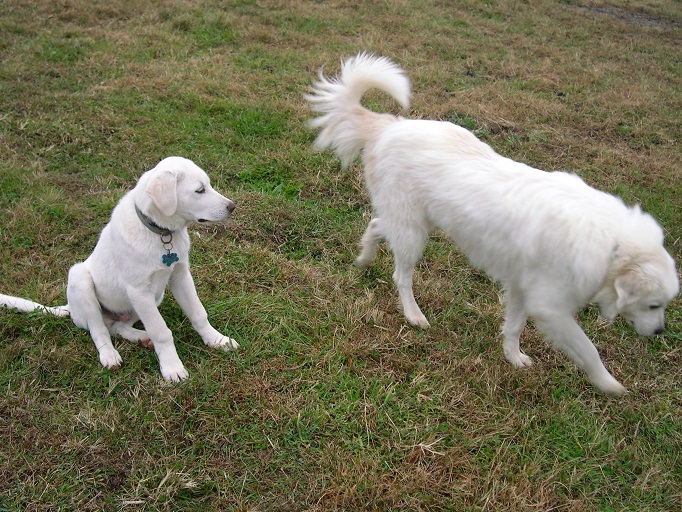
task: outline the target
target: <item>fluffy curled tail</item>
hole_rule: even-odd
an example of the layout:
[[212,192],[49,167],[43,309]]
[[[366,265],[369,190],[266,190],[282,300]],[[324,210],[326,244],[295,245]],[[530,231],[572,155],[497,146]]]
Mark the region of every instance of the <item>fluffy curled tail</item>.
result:
[[[304,96],[314,111],[321,113],[319,117],[312,119],[309,125],[315,129],[321,129],[315,142],[315,149],[333,148],[340,159],[343,167],[349,166],[365,145],[367,141],[376,131],[372,129],[380,119],[387,119],[387,115],[377,114],[362,107],[360,102],[364,93],[372,88],[377,88],[392,96],[404,109],[408,107],[411,93],[409,81],[402,70],[389,59],[363,52],[342,62],[339,75],[335,78],[329,79],[320,72],[318,81],[313,84],[310,94]],[[389,116],[391,123],[395,120],[394,116]]]
[[16,309],[21,312],[26,312],[38,311],[43,313],[61,317],[68,316],[70,315],[68,305],[55,307],[48,307],[26,299],[0,294],[0,306],[9,309]]

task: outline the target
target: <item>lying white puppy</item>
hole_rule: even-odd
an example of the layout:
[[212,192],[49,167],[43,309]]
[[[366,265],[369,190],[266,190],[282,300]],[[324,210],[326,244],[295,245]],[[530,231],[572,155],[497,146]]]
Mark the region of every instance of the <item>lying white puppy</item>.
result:
[[347,167],[362,150],[365,178],[375,215],[361,240],[362,251],[356,262],[362,269],[373,261],[378,241],[386,238],[395,259],[394,278],[408,322],[424,328],[430,325],[415,301],[412,289],[413,268],[421,256],[425,240],[434,228],[442,228],[464,252],[472,263],[503,284],[506,291],[506,317],[503,329],[505,357],[516,367],[531,366],[531,359],[520,351],[519,338],[529,316],[534,318],[539,329],[582,368],[596,388],[616,397],[627,391],[604,367],[596,349],[573,318],[577,310],[592,301],[597,302],[603,315],[612,320],[619,313],[642,335],[658,334],[664,330],[664,309],[680,290],[673,260],[663,247],[663,232],[654,220],[637,207],[627,208],[620,199],[589,187],[577,176],[561,172],[544,172],[501,156],[463,127],[448,122],[413,120],[371,112],[360,105],[361,96],[373,86],[393,96],[405,109],[409,105],[410,83],[402,71],[388,59],[362,53],[343,62],[339,77],[329,80],[322,75],[306,98],[321,116],[311,120],[311,127],[321,129],[315,144],[317,149],[333,148]]
[[[50,308],[25,299],[0,294],[0,305],[26,312],[37,310],[59,316],[70,316],[76,326],[90,331],[102,365],[110,370],[118,367],[123,361],[111,341],[111,335],[117,334],[130,341],[155,349],[163,378],[170,381],[181,381],[189,376],[177,354],[171,333],[158,310],[168,284],[176,300],[206,345],[229,350],[239,348],[234,340],[224,336],[209,324],[206,312],[198,297],[189,269],[189,238],[186,226],[192,222],[219,221],[226,219],[235,208],[234,203],[213,189],[205,172],[187,158],[169,157],[141,176],[135,188],[123,197],[113,211],[110,221],[103,229],[96,247],[86,260],[71,267],[68,278],[66,306]],[[132,327],[139,319],[144,324],[145,332]]]

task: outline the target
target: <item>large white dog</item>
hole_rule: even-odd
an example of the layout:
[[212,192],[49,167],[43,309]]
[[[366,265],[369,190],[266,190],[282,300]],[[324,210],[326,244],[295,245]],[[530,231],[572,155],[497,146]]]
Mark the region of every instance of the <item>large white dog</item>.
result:
[[[224,336],[210,325],[206,312],[198,297],[189,269],[189,238],[186,226],[193,222],[218,221],[226,219],[235,208],[234,203],[214,190],[206,173],[191,161],[180,157],[168,157],[141,176],[136,186],[121,199],[104,229],[94,250],[86,260],[71,267],[68,278],[66,306],[50,308],[28,300],[0,294],[0,305],[26,312],[37,310],[59,316],[70,316],[76,326],[90,331],[102,365],[110,370],[118,367],[123,361],[111,341],[111,335],[117,334],[130,341],[155,349],[164,379],[177,382],[189,376],[176,351],[172,335],[158,310],[168,284],[174,297],[206,345],[229,350],[239,348],[234,340]],[[144,324],[144,331],[132,327],[139,319]]]
[[466,129],[448,122],[416,120],[371,112],[359,104],[362,96],[370,88],[379,88],[393,97],[405,108],[409,105],[410,85],[402,70],[386,58],[362,53],[343,62],[339,76],[331,80],[321,75],[306,98],[320,115],[311,121],[311,127],[321,129],[315,143],[317,149],[333,148],[347,167],[362,150],[365,178],[375,215],[363,235],[357,265],[363,269],[373,261],[378,241],[385,239],[393,252],[395,271],[393,276],[408,322],[426,328],[429,324],[415,301],[412,288],[413,269],[421,254],[427,237],[434,228],[442,228],[464,252],[472,263],[503,284],[506,291],[506,316],[503,328],[503,346],[506,359],[517,367],[531,366],[531,359],[519,350],[519,338],[529,316],[534,318],[539,329],[582,368],[596,388],[616,397],[627,391],[604,367],[597,351],[574,319],[577,310],[593,300],[609,320],[620,314],[643,336],[663,332],[665,307],[679,292],[679,283],[673,260],[663,247],[663,232],[650,215],[624,205],[620,199],[589,187],[577,176],[561,172],[544,172],[501,156]]

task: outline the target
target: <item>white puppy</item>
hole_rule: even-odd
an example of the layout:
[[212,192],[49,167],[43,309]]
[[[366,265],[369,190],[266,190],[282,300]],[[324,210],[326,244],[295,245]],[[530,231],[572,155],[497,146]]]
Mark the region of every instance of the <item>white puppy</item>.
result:
[[609,320],[620,314],[642,335],[658,334],[664,330],[664,309],[680,290],[673,260],[663,247],[663,233],[655,221],[637,207],[627,208],[620,199],[589,187],[577,176],[561,172],[544,172],[501,156],[467,130],[449,122],[411,120],[367,110],[359,104],[362,96],[372,86],[385,91],[406,108],[410,97],[410,83],[402,71],[388,59],[363,53],[342,63],[340,75],[332,80],[321,75],[306,98],[321,116],[311,120],[311,127],[321,129],[316,141],[316,149],[333,148],[347,167],[362,150],[365,178],[375,215],[363,235],[357,265],[363,269],[373,261],[378,241],[386,239],[394,255],[394,278],[408,322],[424,328],[430,325],[413,298],[412,274],[430,231],[440,227],[462,249],[472,263],[503,284],[506,291],[506,317],[503,329],[504,356],[516,367],[531,366],[531,359],[520,351],[519,338],[529,316],[534,318],[539,329],[559,348],[566,352],[586,373],[591,382],[603,392],[619,397],[627,390],[604,368],[596,349],[573,318],[577,310],[593,300]]
[[[59,316],[70,316],[76,326],[90,331],[102,365],[110,370],[118,367],[123,361],[111,341],[111,335],[116,335],[156,350],[163,379],[179,382],[189,376],[177,354],[171,333],[158,310],[168,284],[178,303],[206,345],[229,350],[239,348],[234,340],[224,336],[210,325],[206,312],[198,297],[189,269],[189,238],[186,226],[192,222],[219,221],[226,219],[235,208],[234,203],[213,189],[205,172],[188,159],[170,156],[141,176],[136,186],[122,198],[113,211],[110,221],[103,229],[96,247],[86,260],[71,267],[68,278],[66,306],[49,308],[28,300],[0,294],[0,305],[26,312],[37,310]],[[132,327],[139,319],[144,324],[145,332]]]

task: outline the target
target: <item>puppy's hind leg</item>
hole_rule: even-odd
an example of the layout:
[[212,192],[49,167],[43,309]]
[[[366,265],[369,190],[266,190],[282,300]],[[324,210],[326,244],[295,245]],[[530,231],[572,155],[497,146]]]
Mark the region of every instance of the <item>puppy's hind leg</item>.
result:
[[413,291],[413,278],[414,268],[421,256],[428,233],[417,229],[403,226],[399,226],[395,229],[386,231],[386,235],[394,256],[395,268],[393,278],[398,290],[405,316],[410,324],[423,328],[429,328],[429,323],[416,302]]
[[116,334],[129,341],[139,345],[146,349],[153,350],[154,346],[149,335],[145,330],[141,330],[133,327],[132,324],[135,321],[129,322],[117,321],[112,323],[109,327],[111,333]]
[[520,351],[520,336],[526,324],[527,318],[523,295],[516,287],[510,286],[507,290],[505,300],[505,321],[502,329],[503,339],[503,351],[506,359],[514,366],[518,368],[527,367],[532,365],[532,359]]
[[374,260],[376,255],[378,243],[384,238],[381,228],[381,220],[377,217],[370,221],[360,242],[361,251],[360,255],[356,258],[355,263],[358,268],[363,269],[367,268]]
[[89,272],[83,263],[78,263],[69,269],[67,289],[67,300],[72,320],[76,326],[88,330],[98,351],[101,364],[106,368],[111,369],[118,368],[122,362],[122,358],[112,344],[109,330],[104,320],[101,308],[96,296],[94,285]]

